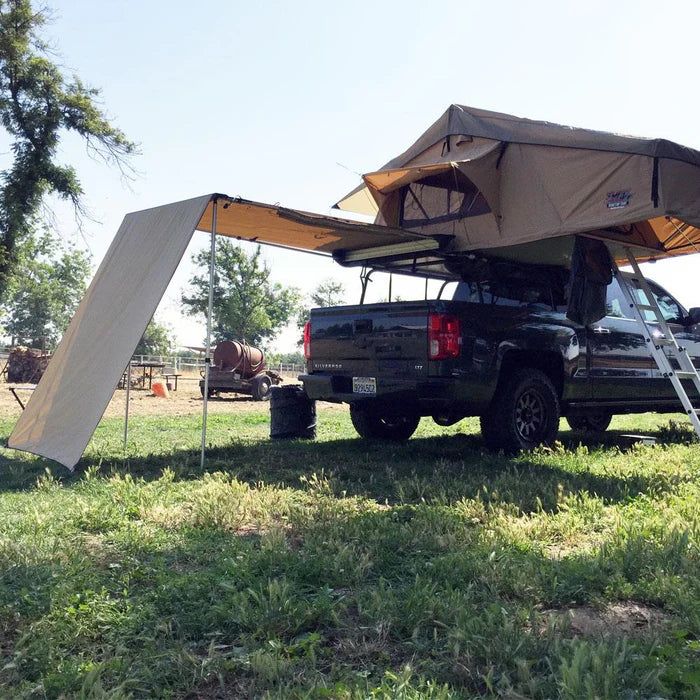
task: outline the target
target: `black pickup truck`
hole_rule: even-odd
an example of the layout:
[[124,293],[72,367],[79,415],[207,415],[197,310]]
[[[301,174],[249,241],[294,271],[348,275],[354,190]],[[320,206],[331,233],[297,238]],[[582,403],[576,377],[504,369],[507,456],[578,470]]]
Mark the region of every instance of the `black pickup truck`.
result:
[[[304,333],[307,373],[300,377],[309,398],[350,404],[352,422],[361,437],[403,440],[413,435],[421,416],[431,416],[438,425],[450,425],[468,416],[480,416],[483,437],[490,448],[512,451],[554,442],[562,415],[574,430],[605,430],[614,414],[648,412],[678,412],[682,407],[669,380],[662,377],[644,342],[642,325],[631,316],[615,278],[607,291],[607,316],[587,328],[567,320],[565,294],[568,271],[553,267],[507,264],[489,278],[456,283],[451,299],[371,304],[313,309]],[[696,367],[700,367],[700,309],[687,310],[663,289],[651,281],[651,290],[680,345],[687,347]],[[700,407],[700,398],[689,383],[687,392]]]

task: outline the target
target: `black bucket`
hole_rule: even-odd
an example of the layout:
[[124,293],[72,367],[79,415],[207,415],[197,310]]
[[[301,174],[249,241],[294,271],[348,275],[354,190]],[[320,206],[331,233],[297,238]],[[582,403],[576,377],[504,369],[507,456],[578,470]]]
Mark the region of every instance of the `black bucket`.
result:
[[315,401],[308,397],[301,386],[272,386],[270,397],[270,411],[271,415],[270,434],[271,439],[292,439],[296,438],[311,439],[316,438],[316,412]]

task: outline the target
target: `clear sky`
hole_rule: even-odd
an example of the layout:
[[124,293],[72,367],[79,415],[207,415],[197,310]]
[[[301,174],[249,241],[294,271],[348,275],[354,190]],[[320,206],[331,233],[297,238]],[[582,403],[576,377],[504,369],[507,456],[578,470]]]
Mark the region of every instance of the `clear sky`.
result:
[[[669,139],[700,149],[698,62],[689,32],[700,25],[700,4],[693,0],[659,3],[646,0],[567,2],[383,0],[269,2],[153,0],[48,0],[56,17],[45,33],[55,45],[61,65],[102,90],[104,106],[116,125],[141,145],[142,155],[133,160],[139,176],[127,187],[116,173],[90,160],[78,139],[65,139],[61,157],[77,166],[88,206],[98,222],[86,222],[84,236],[98,264],[126,213],[214,191],[321,213],[361,181],[357,173],[372,171],[405,149],[453,102],[577,126]],[[359,299],[358,275],[311,255],[266,250],[274,280],[310,291],[325,277],[340,278],[346,283],[348,303]],[[700,306],[699,256],[655,265],[651,275],[689,306]],[[204,331],[178,316],[177,301],[191,271],[187,254],[156,317],[171,324],[182,344],[201,344]],[[73,219],[58,207],[60,233],[69,241],[78,237]],[[277,347],[292,350],[293,334],[286,333]],[[196,233],[193,245],[207,245],[207,235]]]

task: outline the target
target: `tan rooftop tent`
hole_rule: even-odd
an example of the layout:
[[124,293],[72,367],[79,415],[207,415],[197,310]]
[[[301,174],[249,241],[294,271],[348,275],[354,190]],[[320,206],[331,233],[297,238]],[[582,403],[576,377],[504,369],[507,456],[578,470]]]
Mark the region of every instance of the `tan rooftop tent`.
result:
[[421,233],[453,236],[444,252],[455,253],[535,244],[536,255],[557,249],[536,242],[573,233],[585,233],[634,249],[638,259],[661,258],[700,251],[700,152],[662,139],[645,139],[557,125],[453,104],[410,148],[377,171],[365,174],[363,183],[336,204],[336,208],[376,215],[375,223]]
[[[376,214],[376,224],[363,224],[216,195],[208,195],[127,215],[42,379],[10,437],[8,446],[46,456],[71,468],[78,462],[141,336],[155,310],[195,230],[211,231],[212,249],[216,234],[333,256],[340,263],[420,275],[453,278],[459,276],[461,262],[477,251],[488,251],[496,256],[561,263],[571,253],[570,234],[582,232],[608,242],[615,257],[624,261],[623,248],[632,248],[637,259],[659,258],[697,252],[700,245],[700,153],[664,140],[640,139],[554,125],[453,105],[412,147],[381,170],[364,176],[364,184],[339,202],[338,206]],[[205,397],[202,446],[204,451],[207,406]]]

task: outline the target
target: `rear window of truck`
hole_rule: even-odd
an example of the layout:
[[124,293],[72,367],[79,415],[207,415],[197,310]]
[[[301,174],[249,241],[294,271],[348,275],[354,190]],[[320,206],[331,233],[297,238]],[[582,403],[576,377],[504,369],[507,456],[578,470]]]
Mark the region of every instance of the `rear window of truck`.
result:
[[495,305],[517,307],[526,307],[532,310],[553,311],[565,310],[566,302],[563,292],[557,293],[553,285],[541,280],[527,280],[514,278],[510,279],[489,280],[476,282],[462,282],[457,285],[452,300],[489,305]]

